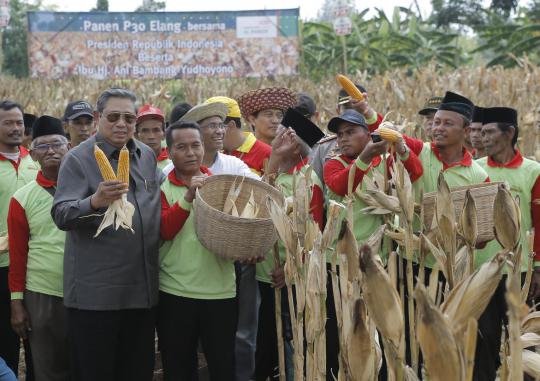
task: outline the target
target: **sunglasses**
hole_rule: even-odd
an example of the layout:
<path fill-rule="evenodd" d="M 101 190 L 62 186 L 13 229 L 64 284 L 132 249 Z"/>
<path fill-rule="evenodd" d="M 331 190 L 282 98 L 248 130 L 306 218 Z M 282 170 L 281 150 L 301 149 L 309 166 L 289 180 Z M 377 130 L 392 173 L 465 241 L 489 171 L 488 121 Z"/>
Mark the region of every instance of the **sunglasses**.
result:
<path fill-rule="evenodd" d="M 134 124 L 136 121 L 136 115 L 131 113 L 113 112 L 111 112 L 104 116 L 106 118 L 108 122 L 113 123 L 118 122 L 122 117 L 126 123 L 129 124 Z"/>

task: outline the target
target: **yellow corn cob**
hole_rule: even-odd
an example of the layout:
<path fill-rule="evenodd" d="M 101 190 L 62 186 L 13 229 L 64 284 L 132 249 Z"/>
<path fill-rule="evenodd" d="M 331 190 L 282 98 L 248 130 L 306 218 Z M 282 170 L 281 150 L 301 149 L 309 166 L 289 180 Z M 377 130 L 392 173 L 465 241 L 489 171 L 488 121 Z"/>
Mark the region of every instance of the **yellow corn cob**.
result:
<path fill-rule="evenodd" d="M 364 100 L 364 97 L 360 90 L 356 87 L 354 83 L 344 75 L 339 74 L 335 77 L 347 94 L 353 98 L 361 101 Z"/>
<path fill-rule="evenodd" d="M 129 159 L 129 150 L 128 150 L 125 145 L 120 151 L 118 164 L 117 175 L 118 180 L 124 182 L 125 184 L 129 184 L 129 168 L 130 164 Z"/>
<path fill-rule="evenodd" d="M 376 131 L 378 132 L 382 139 L 392 143 L 396 143 L 402 139 L 402 135 L 398 132 L 389 128 L 383 127 L 379 127 Z"/>
<path fill-rule="evenodd" d="M 112 168 L 110 163 L 105 154 L 96 144 L 94 151 L 95 158 L 103 178 L 106 181 L 116 180 L 117 178 Z"/>

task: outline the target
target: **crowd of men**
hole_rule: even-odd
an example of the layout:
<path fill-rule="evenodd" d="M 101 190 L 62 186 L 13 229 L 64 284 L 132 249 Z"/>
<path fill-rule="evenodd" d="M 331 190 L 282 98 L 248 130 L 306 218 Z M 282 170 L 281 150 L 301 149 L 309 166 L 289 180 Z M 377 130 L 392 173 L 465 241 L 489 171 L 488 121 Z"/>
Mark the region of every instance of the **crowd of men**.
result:
<path fill-rule="evenodd" d="M 466 97 L 452 92 L 428 100 L 419 114 L 423 119 L 426 142 L 406 135 L 397 144 L 372 137 L 384 118 L 369 105 L 367 89 L 357 85 L 365 100 L 352 99 L 343 89 L 339 92 L 336 114 L 325 127 L 332 134 L 324 135 L 314 100 L 306 93 L 296 94 L 287 88 L 265 88 L 247 92 L 236 99 L 218 95 L 194 106 L 184 103 L 176 104 L 168 117 L 151 103 L 136 107 L 136 95 L 127 89 L 111 88 L 100 94 L 95 108 L 84 100 L 69 103 L 62 118 L 26 114 L 20 105 L 10 100 L 0 101 L 0 235 L 8 245 L 0 253 L 0 380 L 14 380 L 18 370 L 21 341 L 25 345 L 27 381 L 151 381 L 153 376 L 156 332 L 166 381 L 197 380 L 199 347 L 203 349 L 211 381 L 277 380 L 278 355 L 274 290 L 280 288 L 287 301 L 284 271 L 285 251 L 280 245 L 280 264 L 276 266 L 271 252 L 238 264 L 217 256 L 204 247 L 196 236 L 192 206 L 197 191 L 211 175 L 232 174 L 260 180 L 271 175 L 285 196 L 292 196 L 293 176 L 313 166 L 310 214 L 322 230 L 325 223 L 325 206 L 329 200 L 342 201 L 349 191 L 349 172 L 354 169 L 353 190 L 367 188 L 364 180 L 399 159 L 411 177 L 418 203 L 421 192 L 435 192 L 440 172 L 450 187 L 471 185 L 492 181 L 506 181 L 520 201 L 523 252 L 537 252 L 529 299 L 533 303 L 540 295 L 540 234 L 536 234 L 533 248 L 528 247 L 527 232 L 540 226 L 540 163 L 522 156 L 517 146 L 519 132 L 517 111 L 508 107 L 479 107 Z M 503 282 L 480 319 L 474 380 L 494 380 L 499 364 L 499 347 L 506 314 Z M 108 206 L 124 196 L 134 207 L 132 231 L 110 227 L 94 236 Z M 339 372 L 339 343 L 333 296 L 329 288 L 327 303 L 327 347 L 326 366 L 329 381 Z M 127 185 L 117 180 L 104 180 L 94 156 L 95 145 L 102 149 L 116 172 L 120 149 L 127 147 L 130 157 L 130 179 Z M 383 224 L 382 216 L 367 214 L 362 199 L 353 204 L 354 236 L 363 242 Z M 291 359 L 292 348 L 288 304 L 283 302 L 282 315 L 288 380 L 292 380 Z M 475 268 L 488 261 L 501 249 L 496 240 L 478 246 Z M 384 262 L 388 254 L 381 247 L 380 255 Z M 427 273 L 435 260 L 426 260 Z M 392 143 L 394 153 L 384 161 Z M 526 271 L 526 254 L 522 270 Z"/>

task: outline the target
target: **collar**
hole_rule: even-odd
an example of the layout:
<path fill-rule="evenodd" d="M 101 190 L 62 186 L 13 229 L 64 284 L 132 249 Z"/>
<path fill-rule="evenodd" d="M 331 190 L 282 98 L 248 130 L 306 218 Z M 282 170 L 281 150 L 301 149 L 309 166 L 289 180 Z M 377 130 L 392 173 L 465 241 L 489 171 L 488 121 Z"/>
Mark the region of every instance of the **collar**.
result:
<path fill-rule="evenodd" d="M 120 149 L 112 145 L 98 132 L 95 136 L 95 140 L 98 145 L 104 152 L 108 158 L 115 158 L 119 158 L 115 154 L 120 151 Z M 136 153 L 140 159 L 141 153 L 141 149 L 137 144 L 134 139 L 130 139 L 126 144 L 126 146 L 130 152 L 130 156 Z"/>
<path fill-rule="evenodd" d="M 23 146 L 19 146 L 19 161 L 26 156 L 29 155 L 29 151 L 24 147 Z M 4 161 L 9 160 L 4 156 L 1 153 L 0 155 L 0 160 Z"/>
<path fill-rule="evenodd" d="M 516 152 L 514 156 L 511 160 L 506 163 L 498 163 L 493 160 L 491 156 L 488 156 L 487 160 L 487 164 L 489 167 L 510 168 L 516 168 L 520 167 L 523 162 L 523 158 L 519 150 L 516 150 Z"/>
<path fill-rule="evenodd" d="M 449 165 L 443 160 L 438 149 L 434 144 L 435 143 L 431 143 L 431 148 L 437 159 L 442 163 L 443 163 L 443 170 L 445 170 L 452 167 L 461 166 L 468 167 L 472 166 L 472 157 L 468 150 L 464 147 L 462 149 L 463 159 L 459 162 L 454 163 L 450 165 Z"/>
<path fill-rule="evenodd" d="M 174 167 L 168 175 L 168 179 L 173 185 L 187 187 L 187 184 L 186 184 L 181 180 L 176 177 L 176 175 Z M 211 173 L 209 169 L 203 166 L 200 166 L 200 171 L 204 174 L 211 175 Z"/>
<path fill-rule="evenodd" d="M 372 159 L 372 161 L 370 165 L 372 167 L 377 167 L 382 161 L 382 157 L 379 155 Z M 352 164 L 356 159 L 357 158 L 352 159 L 342 154 L 342 155 L 338 156 L 347 163 L 350 164 Z"/>
<path fill-rule="evenodd" d="M 309 159 L 307 158 L 302 159 L 297 165 L 293 166 L 292 168 L 287 171 L 287 173 L 292 175 L 293 174 L 296 172 L 298 172 L 307 164 Z"/>
<path fill-rule="evenodd" d="M 256 142 L 257 140 L 254 134 L 250 132 L 243 132 L 245 139 L 242 145 L 238 147 L 235 151 L 241 152 L 244 153 L 248 153 L 252 148 Z"/>
<path fill-rule="evenodd" d="M 161 153 L 157 157 L 157 161 L 163 161 L 169 158 L 168 152 L 167 148 L 163 147 Z"/>
<path fill-rule="evenodd" d="M 54 181 L 48 179 L 44 177 L 41 170 L 39 170 L 37 175 L 36 180 L 37 183 L 44 188 L 47 188 L 56 187 L 57 183 L 58 182 Z"/>

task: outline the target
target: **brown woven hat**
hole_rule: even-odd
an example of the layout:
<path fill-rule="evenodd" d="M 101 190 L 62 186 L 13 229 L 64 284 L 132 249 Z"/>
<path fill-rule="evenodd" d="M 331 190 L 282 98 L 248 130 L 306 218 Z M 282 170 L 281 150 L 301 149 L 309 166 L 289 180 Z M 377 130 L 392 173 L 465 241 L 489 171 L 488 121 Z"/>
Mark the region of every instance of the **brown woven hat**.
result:
<path fill-rule="evenodd" d="M 192 108 L 185 114 L 179 119 L 182 121 L 193 122 L 197 123 L 207 118 L 215 116 L 219 117 L 224 121 L 228 112 L 228 108 L 226 104 L 218 102 L 213 103 L 201 104 L 196 106 Z"/>
<path fill-rule="evenodd" d="M 243 117 L 246 118 L 248 116 L 265 109 L 277 109 L 285 111 L 289 108 L 296 106 L 296 98 L 294 93 L 290 90 L 286 88 L 265 88 L 256 90 L 250 91 L 240 96 L 237 100 Z"/>

